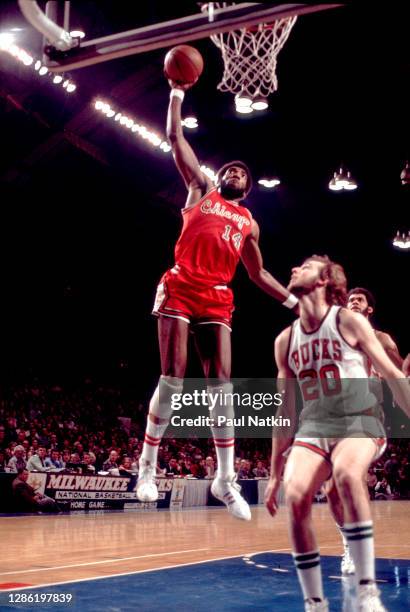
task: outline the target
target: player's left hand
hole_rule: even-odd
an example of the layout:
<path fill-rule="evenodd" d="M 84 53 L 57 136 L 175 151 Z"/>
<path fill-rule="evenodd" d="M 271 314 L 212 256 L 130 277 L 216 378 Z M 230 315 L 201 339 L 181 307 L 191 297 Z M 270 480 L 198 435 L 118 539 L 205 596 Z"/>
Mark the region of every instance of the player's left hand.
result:
<path fill-rule="evenodd" d="M 268 482 L 267 489 L 266 487 L 265 495 L 264 499 L 266 508 L 272 517 L 274 517 L 278 510 L 277 493 L 279 489 L 280 483 L 280 479 L 275 477 L 271 477 Z"/>
<path fill-rule="evenodd" d="M 184 91 L 186 91 L 194 85 L 194 83 L 184 83 L 172 80 L 173 79 L 168 79 L 168 82 L 171 88 L 174 89 L 180 89 Z"/>

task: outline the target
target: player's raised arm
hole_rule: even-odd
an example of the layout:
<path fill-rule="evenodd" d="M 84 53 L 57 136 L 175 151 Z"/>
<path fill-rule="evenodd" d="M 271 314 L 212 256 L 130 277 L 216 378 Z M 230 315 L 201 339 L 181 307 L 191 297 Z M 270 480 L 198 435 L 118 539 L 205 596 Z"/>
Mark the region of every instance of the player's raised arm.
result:
<path fill-rule="evenodd" d="M 189 84 L 178 85 L 169 80 L 171 86 L 170 99 L 167 116 L 167 122 L 166 131 L 168 140 L 171 146 L 174 159 L 177 167 L 183 179 L 188 190 L 187 207 L 198 200 L 213 186 L 209 178 L 204 175 L 200 169 L 199 162 L 193 150 L 183 134 L 181 119 L 181 107 L 185 92 L 190 86 Z"/>
<path fill-rule="evenodd" d="M 353 346 L 362 350 L 368 357 L 381 376 L 385 379 L 391 390 L 396 401 L 409 418 L 410 416 L 410 387 L 407 383 L 404 373 L 396 367 L 385 351 L 368 320 L 366 318 L 344 309 L 340 311 L 340 330 L 344 338 Z"/>
<path fill-rule="evenodd" d="M 283 454 L 291 445 L 296 427 L 295 392 L 295 388 L 296 380 L 287 363 L 287 353 L 290 339 L 291 327 L 287 327 L 276 339 L 275 344 L 275 359 L 278 369 L 277 391 L 282 394 L 282 405 L 279 407 L 275 416 L 290 420 L 290 426 L 281 428 L 280 430 L 274 430 L 272 440 L 271 472 L 267 488 L 265 494 L 265 504 L 270 514 L 274 516 L 278 509 L 277 498 L 277 493 L 279 489 L 283 468 L 285 461 Z"/>
<path fill-rule="evenodd" d="M 257 286 L 280 302 L 285 306 L 289 308 L 295 308 L 299 301 L 278 281 L 264 268 L 262 255 L 259 246 L 259 228 L 257 223 L 253 220 L 252 232 L 246 240 L 241 254 L 241 258 L 250 278 Z"/>

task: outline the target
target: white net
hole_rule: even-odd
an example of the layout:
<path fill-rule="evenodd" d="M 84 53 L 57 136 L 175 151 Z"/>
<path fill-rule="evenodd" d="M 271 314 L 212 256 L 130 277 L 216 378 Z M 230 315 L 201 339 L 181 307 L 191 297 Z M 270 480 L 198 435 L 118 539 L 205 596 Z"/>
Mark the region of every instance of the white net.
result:
<path fill-rule="evenodd" d="M 219 90 L 236 94 L 245 95 L 255 98 L 260 96 L 265 98 L 271 93 L 277 90 L 278 86 L 276 71 L 278 53 L 285 43 L 296 20 L 296 16 L 279 19 L 269 24 L 260 24 L 251 29 L 247 28 L 212 35 L 211 40 L 221 51 L 224 63 L 224 71 L 222 80 L 218 85 Z M 213 2 L 213 9 L 225 7 L 236 3 L 221 3 Z M 204 6 L 203 10 L 209 10 L 209 4 Z"/>

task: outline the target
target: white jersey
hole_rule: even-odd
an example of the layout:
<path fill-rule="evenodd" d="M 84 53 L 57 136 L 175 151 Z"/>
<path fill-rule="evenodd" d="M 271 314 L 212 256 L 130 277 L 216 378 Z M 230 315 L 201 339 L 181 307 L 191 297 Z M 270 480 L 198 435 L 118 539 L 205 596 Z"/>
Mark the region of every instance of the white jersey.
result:
<path fill-rule="evenodd" d="M 369 369 L 367 356 L 346 341 L 340 332 L 338 323 L 340 306 L 330 306 L 327 313 L 316 330 L 307 333 L 303 328 L 299 318 L 292 326 L 288 352 L 288 365 L 297 377 L 303 400 L 303 407 L 300 417 L 301 423 L 309 420 L 311 429 L 320 425 L 319 430 L 328 422 L 333 429 L 336 419 L 337 427 L 351 429 L 352 417 L 368 415 L 372 417 L 380 417 L 380 408 L 376 397 L 369 388 Z M 349 424 L 342 417 L 348 417 Z"/>

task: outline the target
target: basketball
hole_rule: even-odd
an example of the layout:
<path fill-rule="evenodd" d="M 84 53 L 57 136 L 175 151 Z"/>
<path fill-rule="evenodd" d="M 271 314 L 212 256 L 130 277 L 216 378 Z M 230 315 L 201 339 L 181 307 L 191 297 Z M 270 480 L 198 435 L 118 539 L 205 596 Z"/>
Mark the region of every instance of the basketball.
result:
<path fill-rule="evenodd" d="M 202 56 L 196 48 L 188 45 L 179 45 L 174 47 L 166 54 L 164 64 L 164 73 L 166 78 L 181 84 L 192 84 L 197 81 L 203 70 L 204 65 Z"/>

